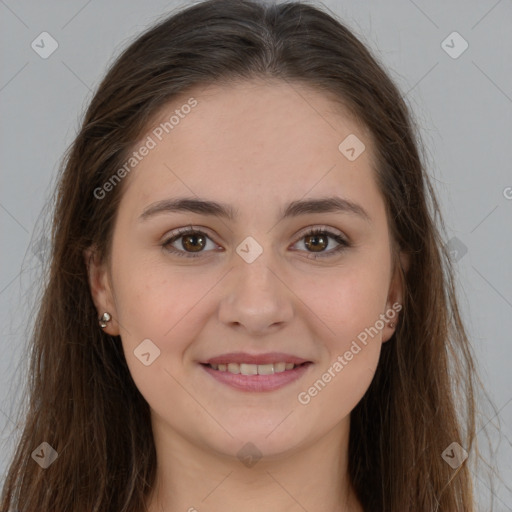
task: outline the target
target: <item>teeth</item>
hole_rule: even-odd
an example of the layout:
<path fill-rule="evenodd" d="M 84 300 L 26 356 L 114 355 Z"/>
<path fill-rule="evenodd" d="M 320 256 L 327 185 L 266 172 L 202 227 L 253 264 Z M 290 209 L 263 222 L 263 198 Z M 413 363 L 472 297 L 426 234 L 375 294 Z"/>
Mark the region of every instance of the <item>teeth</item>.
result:
<path fill-rule="evenodd" d="M 246 364 L 240 364 L 240 373 L 243 375 L 257 375 L 258 373 L 258 365 Z"/>
<path fill-rule="evenodd" d="M 279 362 L 281 363 L 274 363 L 274 372 L 277 373 L 285 371 L 286 367 L 286 363 L 285 363 Z M 292 368 L 294 366 L 293 364 Z"/>
<path fill-rule="evenodd" d="M 257 371 L 259 375 L 269 375 L 274 374 L 275 369 L 274 368 L 274 364 L 270 363 L 271 364 L 259 365 L 257 367 Z"/>
<path fill-rule="evenodd" d="M 231 373 L 235 374 L 239 374 L 240 372 L 240 365 L 235 363 L 229 363 L 227 366 L 227 370 Z"/>
<path fill-rule="evenodd" d="M 209 366 L 215 370 L 226 372 L 226 371 L 234 374 L 251 375 L 270 375 L 276 373 L 284 372 L 286 370 L 291 370 L 298 365 L 292 363 L 279 362 L 260 365 L 242 363 L 242 364 L 235 363 L 223 364 L 210 364 Z"/>

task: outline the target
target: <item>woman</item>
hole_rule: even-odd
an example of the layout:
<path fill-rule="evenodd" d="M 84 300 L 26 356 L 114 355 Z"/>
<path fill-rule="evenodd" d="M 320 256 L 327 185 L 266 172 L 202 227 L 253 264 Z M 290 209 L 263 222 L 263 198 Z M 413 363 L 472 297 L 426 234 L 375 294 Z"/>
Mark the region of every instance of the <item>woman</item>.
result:
<path fill-rule="evenodd" d="M 435 220 L 440 217 L 435 195 L 421 161 L 411 117 L 399 91 L 366 48 L 340 22 L 316 7 L 298 3 L 267 5 L 245 1 L 215 0 L 199 3 L 169 17 L 142 35 L 118 58 L 97 90 L 64 166 L 56 198 L 50 274 L 34 331 L 30 411 L 3 490 L 2 510 L 117 511 L 240 510 L 299 511 L 466 511 L 474 509 L 467 455 L 475 449 L 474 366 L 470 346 L 459 315 L 449 261 Z M 455 376 L 460 387 L 450 387 Z"/>

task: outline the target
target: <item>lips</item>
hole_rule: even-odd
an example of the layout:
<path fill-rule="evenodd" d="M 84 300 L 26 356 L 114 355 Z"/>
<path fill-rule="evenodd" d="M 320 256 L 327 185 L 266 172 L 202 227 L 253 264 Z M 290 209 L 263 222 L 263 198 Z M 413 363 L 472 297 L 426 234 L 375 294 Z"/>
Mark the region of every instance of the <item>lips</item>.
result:
<path fill-rule="evenodd" d="M 295 381 L 305 374 L 313 363 L 305 359 L 285 353 L 270 353 L 255 355 L 244 353 L 230 353 L 211 358 L 201 364 L 205 371 L 216 380 L 224 384 L 239 390 L 254 392 L 271 391 L 276 390 Z"/>

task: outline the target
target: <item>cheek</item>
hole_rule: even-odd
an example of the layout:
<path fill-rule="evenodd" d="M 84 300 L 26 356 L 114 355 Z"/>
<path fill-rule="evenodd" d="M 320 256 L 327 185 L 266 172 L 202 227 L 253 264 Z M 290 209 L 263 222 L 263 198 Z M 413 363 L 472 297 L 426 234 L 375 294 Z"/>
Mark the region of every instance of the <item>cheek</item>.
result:
<path fill-rule="evenodd" d="M 313 424 L 333 425 L 349 415 L 365 394 L 373 379 L 380 352 L 380 343 L 371 347 L 363 349 L 349 361 L 345 360 L 331 362 L 311 379 L 297 397 L 298 406 Z"/>
<path fill-rule="evenodd" d="M 126 360 L 135 383 L 145 397 L 149 394 L 153 396 L 162 388 L 166 388 L 161 384 L 173 379 L 169 373 L 174 375 L 182 360 L 187 341 L 190 337 L 187 331 L 193 323 L 187 321 L 187 315 L 200 291 L 184 286 L 183 279 L 173 279 L 168 269 L 162 267 L 161 262 L 149 261 L 138 255 L 136 251 L 123 251 L 119 247 L 113 276 L 117 316 L 120 328 L 120 333 Z"/>
<path fill-rule="evenodd" d="M 333 341 L 333 345 L 342 344 L 339 348 L 343 350 L 343 340 L 348 340 L 358 335 L 362 330 L 374 324 L 384 310 L 388 291 L 387 284 L 388 276 L 383 266 L 370 265 L 360 261 L 355 264 L 341 267 L 337 269 L 331 269 L 324 274 L 304 275 L 296 284 L 294 289 L 310 311 L 309 316 L 313 313 L 319 324 L 324 326 L 320 333 Z"/>
<path fill-rule="evenodd" d="M 191 307 L 198 292 L 189 291 L 182 283 L 164 277 L 163 273 L 154 265 L 140 271 L 125 272 L 124 279 L 120 272 L 118 276 L 119 284 L 116 290 L 118 294 L 118 309 L 123 349 L 129 370 L 137 388 L 153 409 L 162 413 L 169 407 L 171 397 L 181 397 L 183 391 L 177 382 L 183 382 L 183 359 L 190 339 L 194 339 L 196 322 L 188 321 L 193 312 Z"/>
<path fill-rule="evenodd" d="M 316 334 L 326 349 L 326 356 L 310 381 L 311 394 L 305 389 L 307 396 L 304 401 L 316 401 L 316 407 L 329 409 L 329 404 L 337 403 L 340 407 L 335 409 L 340 414 L 349 412 L 363 396 L 371 382 L 380 356 L 383 322 L 380 316 L 384 313 L 387 294 L 387 275 L 382 264 L 372 266 L 359 259 L 358 264 L 351 265 L 323 277 L 308 277 L 300 286 L 307 305 L 303 312 L 311 317 L 313 311 L 318 327 Z"/>
<path fill-rule="evenodd" d="M 305 385 L 297 399 L 301 407 L 305 407 L 311 417 L 328 424 L 337 422 L 351 412 L 365 394 L 373 379 L 380 358 L 383 322 L 379 316 L 385 312 L 383 308 L 386 297 L 385 281 L 375 273 L 367 272 L 363 269 L 351 268 L 349 272 L 332 279 L 329 286 L 319 286 L 322 291 L 310 297 L 309 308 L 320 313 L 321 321 L 317 323 L 322 326 L 316 334 L 326 349 L 326 357 L 322 359 L 317 369 Z"/>
<path fill-rule="evenodd" d="M 150 251 L 137 250 L 137 246 L 130 247 L 127 242 L 119 241 L 117 252 L 113 251 L 113 258 L 116 257 L 114 271 L 114 287 L 116 299 L 116 310 L 121 327 L 122 336 L 134 342 L 146 338 L 153 338 L 162 340 L 179 320 L 185 317 L 192 301 L 200 292 L 196 287 L 186 286 L 186 273 L 178 269 L 172 270 L 160 253 L 158 249 Z"/>

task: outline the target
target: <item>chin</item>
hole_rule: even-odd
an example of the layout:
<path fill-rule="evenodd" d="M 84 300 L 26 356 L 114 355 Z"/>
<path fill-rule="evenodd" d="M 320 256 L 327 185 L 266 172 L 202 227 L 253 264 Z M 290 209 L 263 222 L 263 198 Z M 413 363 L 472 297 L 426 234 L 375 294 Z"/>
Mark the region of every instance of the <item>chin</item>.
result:
<path fill-rule="evenodd" d="M 304 443 L 305 432 L 291 432 L 285 428 L 280 432 L 279 427 L 273 431 L 268 429 L 266 424 L 258 426 L 257 424 L 247 428 L 226 427 L 233 437 L 226 436 L 217 437 L 212 446 L 212 439 L 208 440 L 204 440 L 205 444 L 210 444 L 214 450 L 229 457 L 234 455 L 242 461 L 246 457 L 257 459 L 264 457 L 279 458 L 291 453 Z"/>

